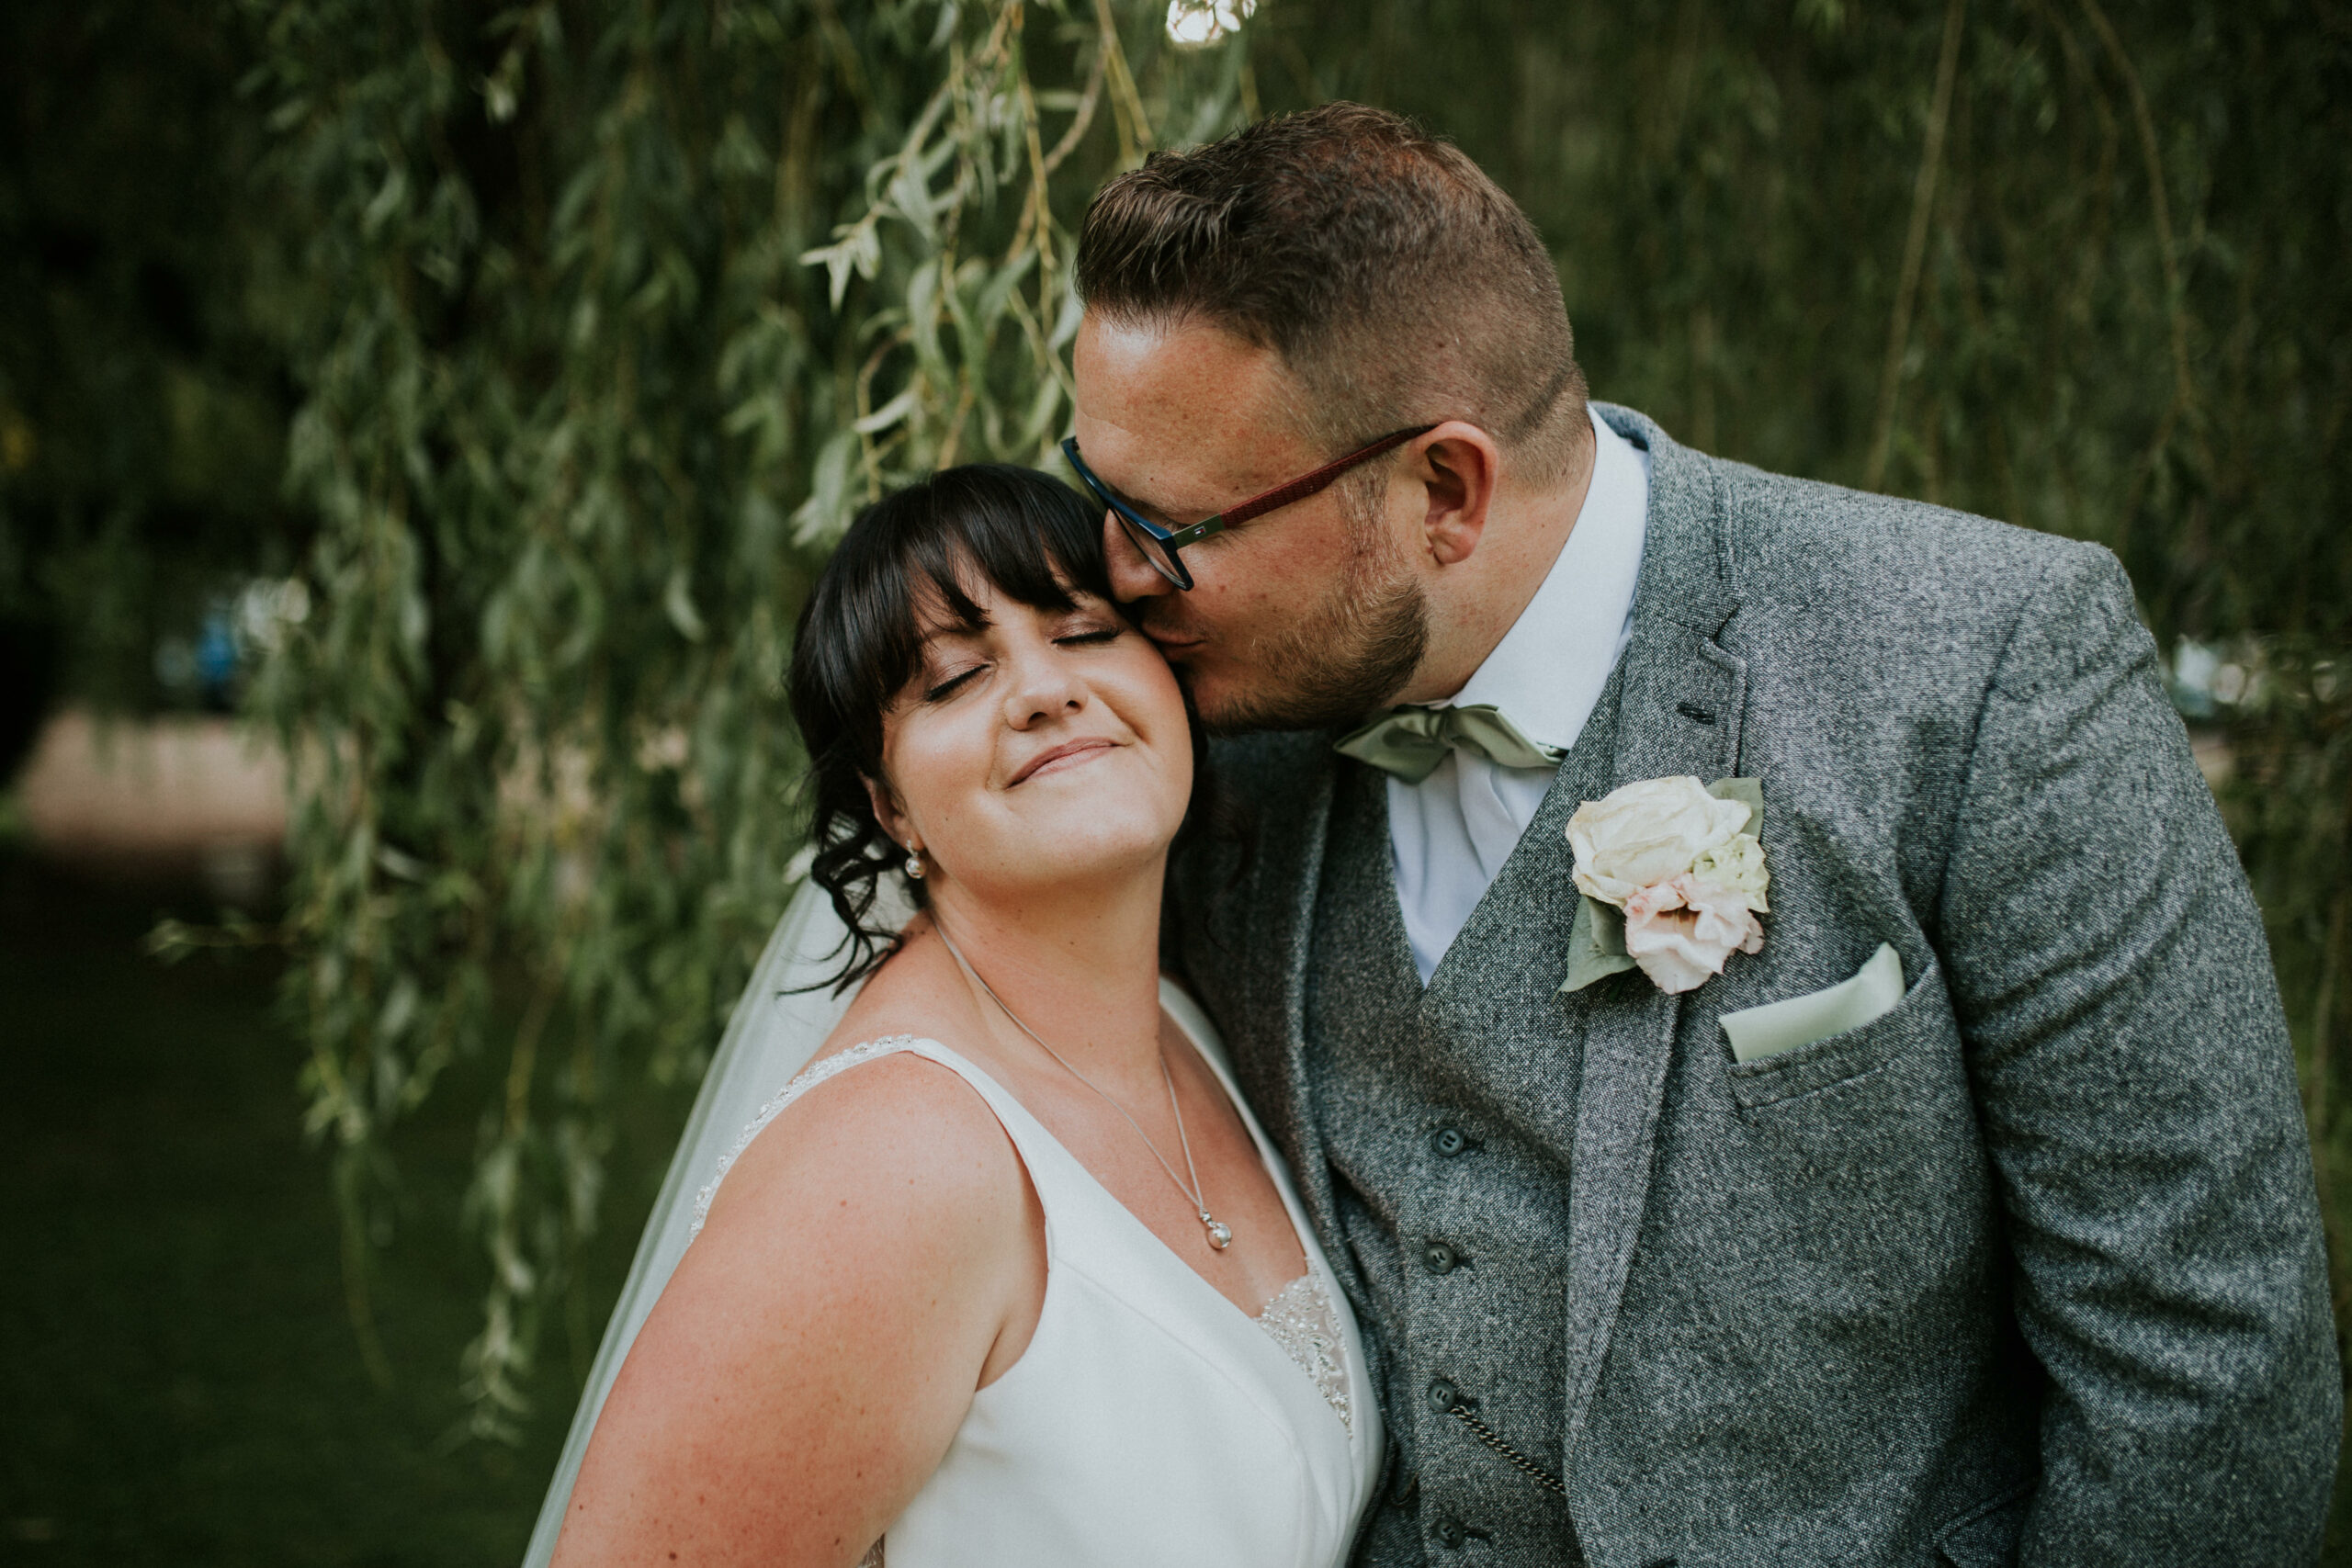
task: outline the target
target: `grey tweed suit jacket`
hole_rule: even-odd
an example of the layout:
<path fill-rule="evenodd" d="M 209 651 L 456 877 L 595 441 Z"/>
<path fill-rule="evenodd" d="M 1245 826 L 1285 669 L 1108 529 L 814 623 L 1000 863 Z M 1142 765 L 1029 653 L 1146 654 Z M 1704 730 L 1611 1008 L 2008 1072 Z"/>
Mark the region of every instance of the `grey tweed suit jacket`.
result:
<path fill-rule="evenodd" d="M 1577 1003 L 1552 995 L 1568 963 L 1557 919 L 1497 964 L 1492 985 L 1557 1010 L 1575 1103 L 1550 1112 L 1565 1127 L 1566 1343 L 1556 1418 L 1573 1535 L 1531 1559 L 1640 1568 L 1664 1563 L 2287 1564 L 2313 1559 L 2336 1459 L 2342 1393 L 2308 1138 L 2261 921 L 2113 558 L 2101 549 L 1940 509 L 1773 475 L 1681 448 L 1639 413 L 1601 406 L 1602 417 L 1651 455 L 1648 528 L 1608 780 L 1739 774 L 1762 780 L 1773 887 L 1765 949 L 1679 998 L 1626 974 Z M 1326 736 L 1269 735 L 1217 743 L 1216 763 L 1253 818 L 1243 842 L 1188 848 L 1172 881 L 1174 959 L 1225 1034 L 1247 1091 L 1283 1150 L 1361 1315 L 1371 1312 L 1338 1225 L 1306 1066 L 1306 971 L 1337 762 Z M 1761 1063 L 1734 1064 L 1718 1016 L 1844 981 L 1883 941 L 1900 953 L 1909 992 L 1880 1021 Z M 1570 857 L 1549 804 L 1519 852 L 1571 902 Z M 1513 1060 L 1498 1051 L 1486 1069 L 1510 1093 Z M 1527 1077 L 1525 1093 L 1562 1094 L 1555 1074 Z M 1378 1355 L 1402 1325 L 1367 1322 Z"/>

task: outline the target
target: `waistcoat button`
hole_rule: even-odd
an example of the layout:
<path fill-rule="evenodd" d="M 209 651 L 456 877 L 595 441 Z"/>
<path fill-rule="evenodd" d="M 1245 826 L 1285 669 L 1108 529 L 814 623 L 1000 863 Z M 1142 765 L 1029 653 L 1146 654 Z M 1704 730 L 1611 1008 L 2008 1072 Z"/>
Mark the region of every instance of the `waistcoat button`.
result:
<path fill-rule="evenodd" d="M 1458 1402 L 1459 1392 L 1455 1385 L 1444 1379 L 1437 1379 L 1429 1385 L 1427 1395 L 1430 1407 L 1441 1414 L 1450 1412 Z"/>
<path fill-rule="evenodd" d="M 1455 1250 L 1442 1241 L 1431 1241 L 1426 1246 L 1423 1255 L 1424 1267 L 1429 1273 L 1441 1276 L 1450 1273 L 1456 1266 L 1458 1259 Z"/>
<path fill-rule="evenodd" d="M 1463 1545 L 1465 1536 L 1464 1527 L 1458 1521 L 1449 1517 L 1440 1520 L 1435 1528 L 1435 1534 L 1441 1544 L 1449 1549 L 1458 1549 Z"/>
<path fill-rule="evenodd" d="M 1465 1149 L 1468 1141 L 1464 1134 L 1457 1127 L 1448 1126 L 1439 1130 L 1433 1136 L 1432 1143 L 1436 1153 L 1443 1157 L 1451 1158 L 1459 1155 Z"/>

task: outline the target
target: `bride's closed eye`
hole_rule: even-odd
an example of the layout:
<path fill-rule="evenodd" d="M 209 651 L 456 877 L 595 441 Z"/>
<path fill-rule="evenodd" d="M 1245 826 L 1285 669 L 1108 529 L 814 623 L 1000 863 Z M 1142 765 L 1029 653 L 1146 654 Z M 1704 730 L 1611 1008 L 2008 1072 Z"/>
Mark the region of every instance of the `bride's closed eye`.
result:
<path fill-rule="evenodd" d="M 1125 628 L 1116 625 L 1108 625 L 1070 631 L 1057 636 L 1054 639 L 1057 646 L 1084 646 L 1107 644 L 1123 636 Z"/>
<path fill-rule="evenodd" d="M 946 700 L 955 695 L 988 667 L 984 664 L 976 664 L 946 676 L 926 689 L 922 695 L 925 703 L 935 703 Z"/>
<path fill-rule="evenodd" d="M 1052 638 L 1057 647 L 1078 648 L 1107 645 L 1125 635 L 1127 629 L 1123 624 L 1090 622 L 1059 633 Z M 924 703 L 944 702 L 955 696 L 990 666 L 987 661 L 977 661 L 965 667 L 940 674 L 922 692 Z"/>
<path fill-rule="evenodd" d="M 943 638 L 928 643 L 923 652 L 921 699 L 925 705 L 944 701 L 967 687 L 974 678 L 989 668 L 989 660 L 975 656 L 978 650 L 972 642 L 960 638 L 953 639 L 964 645 L 943 648 L 938 643 L 950 639 Z"/>

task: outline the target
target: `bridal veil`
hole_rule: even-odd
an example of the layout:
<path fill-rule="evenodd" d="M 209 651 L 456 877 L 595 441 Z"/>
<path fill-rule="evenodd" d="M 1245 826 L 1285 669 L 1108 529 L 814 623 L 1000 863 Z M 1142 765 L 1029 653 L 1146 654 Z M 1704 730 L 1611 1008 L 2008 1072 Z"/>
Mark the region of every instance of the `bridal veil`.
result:
<path fill-rule="evenodd" d="M 598 1350 L 526 1551 L 526 1568 L 543 1568 L 550 1560 L 596 1419 L 631 1344 L 685 1250 L 695 1223 L 696 1198 L 762 1106 L 804 1067 L 846 1012 L 854 990 L 835 997 L 825 983 L 842 962 L 844 929 L 822 886 L 804 880 L 762 953 L 706 1075 Z M 877 907 L 876 914 L 900 924 L 909 910 Z"/>

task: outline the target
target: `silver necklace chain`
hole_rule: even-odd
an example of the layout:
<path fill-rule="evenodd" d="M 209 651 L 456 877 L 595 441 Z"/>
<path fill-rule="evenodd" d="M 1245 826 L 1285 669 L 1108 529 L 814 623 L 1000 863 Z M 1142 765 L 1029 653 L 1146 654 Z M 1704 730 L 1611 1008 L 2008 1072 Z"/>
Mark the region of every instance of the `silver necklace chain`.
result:
<path fill-rule="evenodd" d="M 1205 1205 L 1179 1101 L 1163 1047 L 1158 1056 L 1179 1133 L 1180 1142 L 1192 1181 L 1189 1188 L 1136 1118 L 1116 1100 L 1079 1069 L 1013 1012 L 971 965 L 934 916 L 933 927 L 964 973 L 1015 1026 L 1128 1122 L 1171 1179 L 1193 1204 L 1213 1250 L 1224 1251 L 1233 1239 L 1230 1227 L 1215 1218 Z"/>

